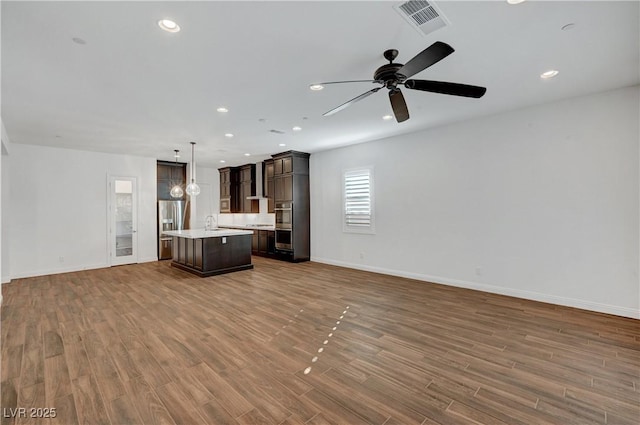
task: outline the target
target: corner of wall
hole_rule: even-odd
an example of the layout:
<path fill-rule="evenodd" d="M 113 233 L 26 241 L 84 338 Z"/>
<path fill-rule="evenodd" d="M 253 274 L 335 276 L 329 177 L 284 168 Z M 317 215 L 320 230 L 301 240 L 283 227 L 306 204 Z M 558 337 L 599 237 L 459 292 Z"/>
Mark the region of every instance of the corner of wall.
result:
<path fill-rule="evenodd" d="M 2 155 L 9 155 L 10 150 L 10 146 L 11 144 L 7 133 L 4 124 L 0 118 L 1 131 L 0 133 L 1 149 Z"/>
<path fill-rule="evenodd" d="M 0 274 L 1 278 L 0 285 L 12 281 L 8 275 L 9 271 L 9 261 L 8 257 L 9 251 L 6 246 L 9 239 L 8 234 L 9 231 L 7 226 L 3 225 L 6 218 L 7 211 L 6 204 L 7 206 L 6 198 L 8 195 L 8 177 L 7 170 L 3 170 L 2 164 L 9 155 L 10 151 L 10 141 L 3 122 L 0 117 L 0 143 L 1 147 L 0 174 L 0 216 L 3 216 L 0 220 L 0 234 L 2 235 L 0 241 Z M 0 305 L 2 302 L 2 296 L 0 290 Z"/>

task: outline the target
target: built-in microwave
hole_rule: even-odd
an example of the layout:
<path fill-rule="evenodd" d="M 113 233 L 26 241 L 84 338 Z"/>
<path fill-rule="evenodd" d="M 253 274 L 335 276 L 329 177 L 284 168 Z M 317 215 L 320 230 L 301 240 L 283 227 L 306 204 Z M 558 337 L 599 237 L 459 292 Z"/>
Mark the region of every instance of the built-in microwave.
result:
<path fill-rule="evenodd" d="M 292 244 L 292 229 L 280 229 L 276 228 L 275 233 L 275 248 L 278 250 L 286 250 L 290 251 L 293 249 Z"/>
<path fill-rule="evenodd" d="M 276 203 L 274 208 L 275 216 L 275 225 L 276 229 L 292 229 L 293 215 L 292 211 L 293 209 L 293 204 L 289 202 L 284 203 Z"/>

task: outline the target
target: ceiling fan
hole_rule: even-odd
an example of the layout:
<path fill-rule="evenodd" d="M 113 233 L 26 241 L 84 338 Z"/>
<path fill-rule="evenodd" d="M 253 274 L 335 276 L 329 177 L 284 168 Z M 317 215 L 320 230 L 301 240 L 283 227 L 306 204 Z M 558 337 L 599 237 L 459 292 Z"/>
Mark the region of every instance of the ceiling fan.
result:
<path fill-rule="evenodd" d="M 383 85 L 366 92 L 326 112 L 322 116 L 328 116 L 336 113 L 384 88 L 388 88 L 390 101 L 397 122 L 402 122 L 409 119 L 409 114 L 405 100 L 399 86 L 403 85 L 409 89 L 466 97 L 479 98 L 485 94 L 487 88 L 456 83 L 426 80 L 408 79 L 414 75 L 433 65 L 454 52 L 454 48 L 443 42 L 437 41 L 417 55 L 405 64 L 393 63 L 398 54 L 398 50 L 392 49 L 384 51 L 384 57 L 391 62 L 380 67 L 374 72 L 373 80 L 359 80 L 328 82 L 316 84 L 311 87 L 319 87 L 330 84 L 336 84 L 358 82 L 370 82 Z"/>

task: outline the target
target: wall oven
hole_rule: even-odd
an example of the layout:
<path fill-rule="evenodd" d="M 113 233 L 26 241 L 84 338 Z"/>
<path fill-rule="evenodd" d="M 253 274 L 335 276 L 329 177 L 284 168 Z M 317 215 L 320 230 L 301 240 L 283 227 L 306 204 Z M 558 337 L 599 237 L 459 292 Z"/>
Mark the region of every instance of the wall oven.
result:
<path fill-rule="evenodd" d="M 278 250 L 286 250 L 290 251 L 293 249 L 292 240 L 292 229 L 280 229 L 276 228 L 275 233 L 275 248 Z"/>
<path fill-rule="evenodd" d="M 275 204 L 274 213 L 275 211 L 275 224 L 276 230 L 281 229 L 292 229 L 293 215 L 292 213 L 293 205 L 291 202 L 280 202 Z"/>

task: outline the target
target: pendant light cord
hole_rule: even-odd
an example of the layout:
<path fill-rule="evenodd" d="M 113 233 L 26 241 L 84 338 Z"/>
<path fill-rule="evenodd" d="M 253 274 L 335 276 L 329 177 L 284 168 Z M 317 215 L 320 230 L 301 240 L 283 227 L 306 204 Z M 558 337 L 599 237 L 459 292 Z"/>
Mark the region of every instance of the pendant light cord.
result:
<path fill-rule="evenodd" d="M 194 154 L 194 150 L 195 142 L 191 142 L 192 157 L 191 164 L 191 183 L 195 183 L 195 167 Z"/>
<path fill-rule="evenodd" d="M 200 192 L 200 188 L 195 182 L 195 176 L 196 174 L 195 167 L 194 150 L 195 142 L 191 142 L 192 148 L 191 172 L 191 182 L 187 187 L 186 191 L 188 195 L 193 196 L 197 196 Z"/>

